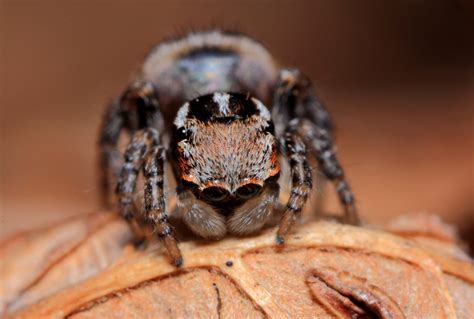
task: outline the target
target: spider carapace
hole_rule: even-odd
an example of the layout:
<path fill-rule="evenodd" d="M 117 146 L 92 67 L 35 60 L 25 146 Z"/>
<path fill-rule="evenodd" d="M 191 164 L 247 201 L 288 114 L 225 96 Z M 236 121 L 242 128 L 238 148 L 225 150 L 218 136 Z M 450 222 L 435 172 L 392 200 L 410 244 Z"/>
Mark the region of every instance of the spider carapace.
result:
<path fill-rule="evenodd" d="M 307 201 L 313 185 L 313 176 L 309 161 L 312 157 L 318 162 L 318 168 L 334 185 L 345 212 L 346 221 L 357 225 L 358 219 L 352 193 L 334 151 L 330 116 L 316 94 L 309 79 L 297 69 L 279 69 L 272 57 L 260 43 L 244 35 L 217 31 L 194 33 L 161 43 L 147 56 L 138 75 L 119 98 L 110 103 L 105 114 L 100 137 L 102 178 L 101 183 L 104 200 L 115 190 L 121 214 L 130 225 L 137 242 L 144 241 L 141 223 L 149 224 L 162 239 L 175 265 L 180 266 L 183 261 L 168 214 L 164 190 L 165 162 L 171 163 L 176 181 L 177 208 L 185 224 L 196 234 L 205 238 L 220 239 L 227 233 L 241 235 L 256 232 L 267 222 L 277 204 L 279 192 L 280 160 L 289 161 L 291 190 L 276 235 L 276 242 L 283 245 L 285 237 Z M 123 130 L 131 137 L 122 156 L 118 148 L 118 140 Z M 139 212 L 134 204 L 135 194 L 143 194 L 143 212 Z M 137 178 L 143 175 L 143 182 Z"/>

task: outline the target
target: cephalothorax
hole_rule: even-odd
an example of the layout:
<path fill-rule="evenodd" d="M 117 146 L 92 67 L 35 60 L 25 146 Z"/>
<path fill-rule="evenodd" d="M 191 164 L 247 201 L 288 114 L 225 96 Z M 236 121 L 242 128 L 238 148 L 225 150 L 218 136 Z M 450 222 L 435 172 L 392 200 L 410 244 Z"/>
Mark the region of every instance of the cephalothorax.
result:
<path fill-rule="evenodd" d="M 164 191 L 165 161 L 171 163 L 177 184 L 177 206 L 186 225 L 201 237 L 218 239 L 229 233 L 240 235 L 252 233 L 263 227 L 276 207 L 279 192 L 280 160 L 288 160 L 291 173 L 291 190 L 277 232 L 277 242 L 282 244 L 287 233 L 304 206 L 312 189 L 313 176 L 308 157 L 318 161 L 318 169 L 334 183 L 348 222 L 356 224 L 358 219 L 352 194 L 334 152 L 331 121 L 328 113 L 316 95 L 309 79 L 296 69 L 278 69 L 275 62 L 262 45 L 246 36 L 218 31 L 191 33 L 184 37 L 160 43 L 147 57 L 137 78 L 125 91 L 120 98 L 110 104 L 105 115 L 100 138 L 103 194 L 105 200 L 115 184 L 122 216 L 129 222 L 138 242 L 144 238 L 137 219 L 151 225 L 164 242 L 175 264 L 182 265 L 182 259 L 169 218 Z M 143 174 L 144 214 L 139 216 L 133 200 L 136 193 L 137 177 Z M 127 131 L 131 137 L 123 157 L 118 152 L 118 140 L 122 130 Z"/>

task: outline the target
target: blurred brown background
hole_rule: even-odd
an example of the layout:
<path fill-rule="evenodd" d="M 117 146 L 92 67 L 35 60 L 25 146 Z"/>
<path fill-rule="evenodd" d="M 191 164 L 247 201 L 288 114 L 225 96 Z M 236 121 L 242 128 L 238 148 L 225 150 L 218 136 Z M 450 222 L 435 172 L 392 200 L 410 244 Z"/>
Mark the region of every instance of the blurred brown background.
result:
<path fill-rule="evenodd" d="M 431 212 L 459 225 L 465 234 L 474 232 L 474 168 L 473 164 L 474 68 L 474 5 L 470 0 L 328 1 L 69 1 L 17 1 L 0 0 L 0 20 L 1 200 L 0 238 L 16 230 L 44 224 L 71 215 L 91 211 L 98 207 L 96 180 L 96 137 L 104 104 L 124 88 L 147 51 L 162 38 L 191 29 L 216 26 L 240 30 L 260 39 L 284 66 L 298 66 L 312 78 L 337 123 L 339 154 L 354 188 L 362 216 L 366 221 L 378 223 L 404 213 Z M 332 198 L 329 209 L 338 210 Z"/>

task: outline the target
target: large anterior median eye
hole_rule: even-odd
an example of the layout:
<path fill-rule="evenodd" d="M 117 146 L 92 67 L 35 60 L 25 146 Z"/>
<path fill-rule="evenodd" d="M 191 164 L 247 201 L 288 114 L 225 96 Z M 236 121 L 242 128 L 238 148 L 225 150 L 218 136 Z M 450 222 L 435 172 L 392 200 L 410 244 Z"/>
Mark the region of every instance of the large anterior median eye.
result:
<path fill-rule="evenodd" d="M 248 199 L 254 196 L 259 192 L 262 187 L 260 185 L 254 184 L 249 184 L 239 187 L 236 192 L 237 197 L 241 198 L 242 199 Z"/>
<path fill-rule="evenodd" d="M 215 202 L 224 200 L 225 199 L 229 196 L 229 192 L 225 189 L 220 187 L 208 187 L 202 191 L 202 197 L 206 200 Z"/>

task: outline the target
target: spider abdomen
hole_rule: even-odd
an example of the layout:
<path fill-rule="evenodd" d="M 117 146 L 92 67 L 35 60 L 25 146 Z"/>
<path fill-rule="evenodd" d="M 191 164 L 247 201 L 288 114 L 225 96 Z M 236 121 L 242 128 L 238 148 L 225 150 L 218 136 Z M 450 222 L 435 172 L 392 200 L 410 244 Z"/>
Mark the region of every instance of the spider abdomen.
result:
<path fill-rule="evenodd" d="M 142 77 L 146 80 L 154 83 L 158 92 L 163 111 L 176 114 L 178 108 L 184 103 L 200 96 L 217 92 L 232 92 L 249 94 L 256 97 L 264 102 L 268 102 L 271 96 L 273 86 L 278 76 L 278 72 L 274 60 L 265 48 L 258 42 L 243 35 L 216 31 L 189 34 L 181 39 L 161 43 L 147 56 L 142 69 Z"/>

